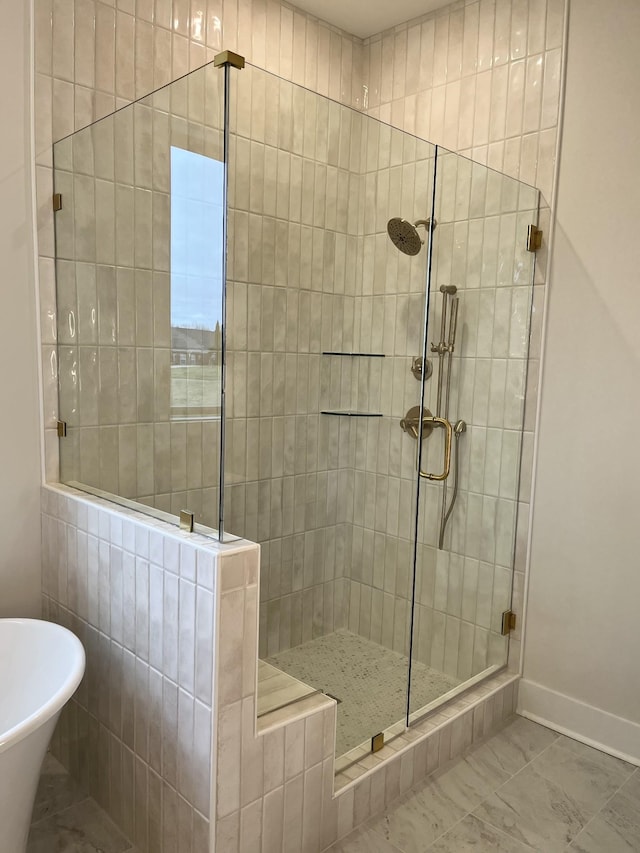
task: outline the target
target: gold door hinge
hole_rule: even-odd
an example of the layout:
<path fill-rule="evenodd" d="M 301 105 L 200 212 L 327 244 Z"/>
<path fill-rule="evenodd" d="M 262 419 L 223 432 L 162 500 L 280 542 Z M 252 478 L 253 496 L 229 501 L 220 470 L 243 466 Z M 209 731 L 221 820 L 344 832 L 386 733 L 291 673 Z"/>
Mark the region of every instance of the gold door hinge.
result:
<path fill-rule="evenodd" d="M 181 510 L 179 518 L 179 525 L 181 529 L 187 532 L 193 532 L 194 524 L 194 514 L 187 510 Z"/>
<path fill-rule="evenodd" d="M 383 748 L 384 744 L 384 733 L 380 732 L 373 736 L 371 740 L 371 752 L 375 753 L 379 751 Z"/>
<path fill-rule="evenodd" d="M 516 615 L 512 610 L 508 610 L 503 612 L 502 617 L 502 623 L 501 632 L 503 636 L 507 635 L 516 628 Z"/>
<path fill-rule="evenodd" d="M 236 53 L 227 50 L 217 54 L 214 58 L 214 67 L 221 67 L 230 66 L 242 70 L 245 66 L 245 57 Z"/>
<path fill-rule="evenodd" d="M 543 231 L 532 224 L 528 226 L 527 243 L 527 251 L 535 253 L 542 247 L 542 241 Z"/>
<path fill-rule="evenodd" d="M 60 211 L 63 205 L 62 202 L 62 193 L 55 193 L 52 200 L 52 204 L 54 212 Z"/>
<path fill-rule="evenodd" d="M 67 436 L 67 423 L 59 420 L 57 423 L 57 431 L 58 437 L 62 438 Z"/>

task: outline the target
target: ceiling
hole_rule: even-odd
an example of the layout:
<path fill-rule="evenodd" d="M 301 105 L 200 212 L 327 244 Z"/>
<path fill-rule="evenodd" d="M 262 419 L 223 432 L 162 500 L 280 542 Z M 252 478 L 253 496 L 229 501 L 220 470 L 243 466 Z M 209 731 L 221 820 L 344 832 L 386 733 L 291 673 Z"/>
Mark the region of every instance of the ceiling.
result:
<path fill-rule="evenodd" d="M 288 0 L 291 4 L 349 33 L 362 38 L 366 38 L 412 19 L 423 15 L 448 4 L 452 0 Z"/>

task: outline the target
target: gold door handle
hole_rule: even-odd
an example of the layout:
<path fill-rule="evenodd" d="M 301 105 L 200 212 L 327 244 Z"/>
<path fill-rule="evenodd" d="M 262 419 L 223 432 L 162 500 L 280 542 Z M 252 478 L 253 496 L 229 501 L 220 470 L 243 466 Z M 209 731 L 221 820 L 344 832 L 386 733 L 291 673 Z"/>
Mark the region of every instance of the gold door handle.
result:
<path fill-rule="evenodd" d="M 444 462 L 444 471 L 440 474 L 436 474 L 424 472 L 420 468 L 419 473 L 421 477 L 433 481 L 443 481 L 447 479 L 449 475 L 450 469 L 453 428 L 449 420 L 444 418 L 433 416 L 428 416 L 423 419 L 423 426 L 426 424 L 431 424 L 445 429 Z"/>

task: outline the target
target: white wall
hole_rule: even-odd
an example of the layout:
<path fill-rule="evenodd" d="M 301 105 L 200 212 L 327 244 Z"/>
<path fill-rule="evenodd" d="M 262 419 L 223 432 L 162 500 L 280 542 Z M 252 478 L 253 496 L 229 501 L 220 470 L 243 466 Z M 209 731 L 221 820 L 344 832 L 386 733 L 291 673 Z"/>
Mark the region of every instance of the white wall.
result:
<path fill-rule="evenodd" d="M 640 759 L 640 730 L 629 723 L 640 724 L 640 326 L 640 148 L 640 4 L 635 0 L 578 0 L 571 5 L 564 128 L 559 175 L 556 240 L 553 252 L 537 471 L 522 710 Z"/>
<path fill-rule="evenodd" d="M 40 419 L 38 403 L 35 291 L 33 276 L 33 243 L 31 213 L 29 121 L 29 3 L 0 0 L 0 96 L 2 128 L 0 132 L 0 555 L 0 615 L 38 615 L 40 608 Z"/>

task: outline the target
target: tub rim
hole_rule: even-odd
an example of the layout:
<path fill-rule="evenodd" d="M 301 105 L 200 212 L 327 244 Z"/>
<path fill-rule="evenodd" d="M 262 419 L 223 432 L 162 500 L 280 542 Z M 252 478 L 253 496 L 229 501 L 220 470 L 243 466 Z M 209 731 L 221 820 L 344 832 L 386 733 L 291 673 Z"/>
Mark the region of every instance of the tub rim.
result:
<path fill-rule="evenodd" d="M 53 626 L 54 631 L 62 632 L 67 635 L 71 641 L 72 653 L 70 661 L 71 665 L 68 673 L 60 688 L 45 702 L 33 712 L 5 731 L 0 733 L 0 755 L 4 752 L 33 733 L 63 708 L 78 688 L 84 674 L 86 662 L 86 656 L 84 648 L 81 642 L 75 634 L 67 628 L 57 623 L 42 619 L 9 617 L 0 619 L 0 625 L 8 623 L 22 625 L 35 624 Z M 44 630 L 52 630 L 48 627 Z"/>

